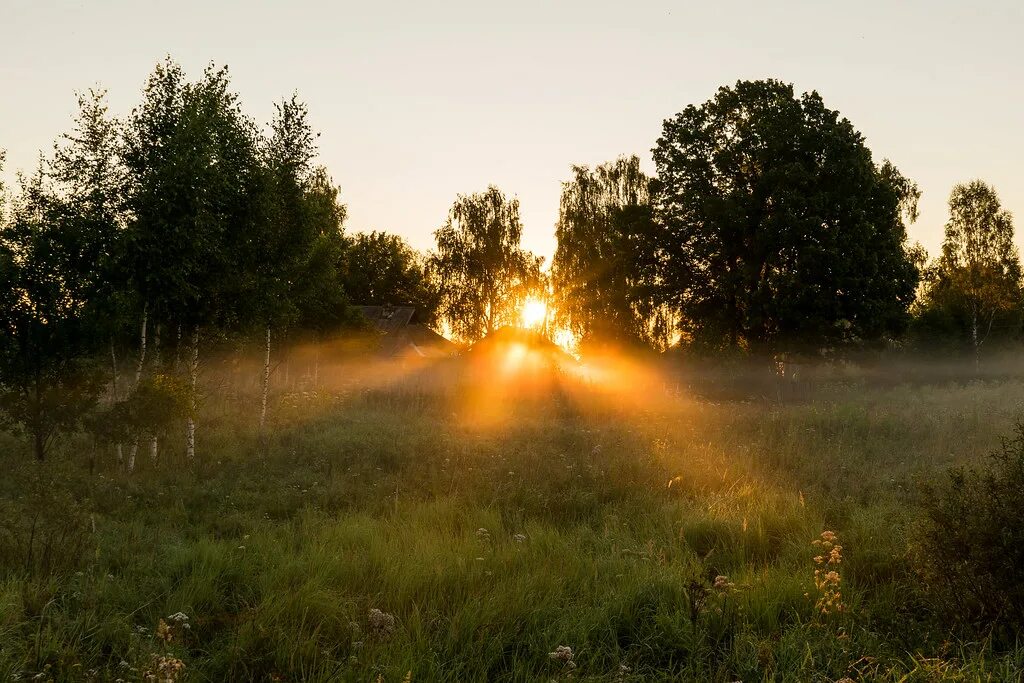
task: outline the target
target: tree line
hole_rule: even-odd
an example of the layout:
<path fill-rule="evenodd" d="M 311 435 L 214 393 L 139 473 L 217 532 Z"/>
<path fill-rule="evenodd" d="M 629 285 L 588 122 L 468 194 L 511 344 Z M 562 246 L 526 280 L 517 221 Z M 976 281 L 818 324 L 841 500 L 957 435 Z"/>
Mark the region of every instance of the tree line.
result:
<path fill-rule="evenodd" d="M 592 167 L 574 166 L 562 190 L 551 269 L 521 245 L 519 202 L 494 186 L 456 198 L 430 252 L 421 254 L 396 235 L 380 232 L 348 234 L 338 189 L 320 163 L 306 106 L 294 96 L 276 103 L 272 120 L 261 126 L 245 113 L 225 68 L 209 67 L 194 81 L 169 57 L 149 74 L 139 103 L 123 120 L 110 116 L 102 90 L 81 94 L 73 126 L 14 188 L 0 190 L 0 416 L 29 434 L 40 460 L 59 431 L 86 427 L 131 469 L 141 448 L 156 460 L 162 435 L 184 426 L 187 458 L 194 459 L 198 376 L 203 350 L 228 337 L 258 343 L 263 357 L 259 430 L 265 432 L 274 348 L 299 339 L 314 339 L 362 324 L 352 304 L 413 304 L 421 319 L 468 343 L 516 321 L 526 297 L 544 298 L 552 309 L 552 325 L 571 331 L 584 351 L 604 344 L 661 350 L 674 346 L 696 353 L 778 354 L 906 344 L 960 345 L 977 353 L 990 339 L 1019 337 L 1022 324 L 1021 268 L 1013 241 L 1013 220 L 989 185 L 977 180 L 953 188 L 942 254 L 930 261 L 921 246 L 908 243 L 907 226 L 917 218 L 918 187 L 889 161 L 875 162 L 860 133 L 814 92 L 799 95 L 779 80 L 740 82 L 666 120 L 652 151 L 656 174 L 646 176 L 636 155 Z"/>

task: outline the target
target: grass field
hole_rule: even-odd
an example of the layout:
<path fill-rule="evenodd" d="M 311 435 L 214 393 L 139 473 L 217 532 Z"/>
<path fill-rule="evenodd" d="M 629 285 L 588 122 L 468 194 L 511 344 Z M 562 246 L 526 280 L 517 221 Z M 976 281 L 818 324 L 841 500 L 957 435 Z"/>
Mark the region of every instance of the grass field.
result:
<path fill-rule="evenodd" d="M 952 638 L 919 588 L 913 553 L 920 481 L 935 480 L 953 463 L 979 461 L 1024 412 L 1024 384 L 1012 381 L 870 388 L 857 383 L 833 386 L 810 401 L 782 404 L 753 400 L 716 403 L 650 389 L 627 394 L 601 390 L 597 384 L 512 397 L 485 392 L 471 401 L 386 391 L 281 394 L 273 405 L 274 430 L 265 451 L 255 436 L 252 401 L 208 401 L 200 431 L 200 463 L 187 467 L 174 440 L 167 441 L 157 466 L 145 459 L 130 477 L 83 439 L 66 440 L 48 463 L 36 464 L 14 436 L 0 437 L 0 680 L 310 680 L 396 681 L 669 680 L 1017 680 L 1024 669 L 1024 649 L 996 649 L 986 641 Z M 822 614 L 814 574 L 823 531 L 837 533 L 842 559 L 832 610 Z"/>

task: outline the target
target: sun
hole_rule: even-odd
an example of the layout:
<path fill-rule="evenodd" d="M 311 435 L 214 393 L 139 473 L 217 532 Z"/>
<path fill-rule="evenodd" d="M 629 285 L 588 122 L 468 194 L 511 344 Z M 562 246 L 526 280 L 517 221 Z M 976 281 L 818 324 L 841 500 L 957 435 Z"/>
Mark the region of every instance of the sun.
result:
<path fill-rule="evenodd" d="M 547 312 L 547 304 L 542 300 L 533 297 L 525 299 L 521 309 L 521 322 L 523 327 L 529 329 L 537 329 L 541 327 L 545 320 Z"/>

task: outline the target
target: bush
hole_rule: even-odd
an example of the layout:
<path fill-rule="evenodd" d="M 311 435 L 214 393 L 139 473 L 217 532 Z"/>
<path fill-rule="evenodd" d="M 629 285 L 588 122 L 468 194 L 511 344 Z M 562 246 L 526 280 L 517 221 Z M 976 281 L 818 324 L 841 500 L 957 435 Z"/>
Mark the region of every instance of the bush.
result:
<path fill-rule="evenodd" d="M 1024 423 L 1018 423 L 1014 437 L 1003 440 L 1002 447 L 990 455 L 990 467 L 982 470 L 962 467 L 950 470 L 947 480 L 938 485 L 924 487 L 924 518 L 919 537 L 920 565 L 927 590 L 933 594 L 934 603 L 944 617 L 962 625 L 992 630 L 997 638 L 1012 638 L 1024 625 L 1024 526 L 1020 517 L 1024 506 Z"/>

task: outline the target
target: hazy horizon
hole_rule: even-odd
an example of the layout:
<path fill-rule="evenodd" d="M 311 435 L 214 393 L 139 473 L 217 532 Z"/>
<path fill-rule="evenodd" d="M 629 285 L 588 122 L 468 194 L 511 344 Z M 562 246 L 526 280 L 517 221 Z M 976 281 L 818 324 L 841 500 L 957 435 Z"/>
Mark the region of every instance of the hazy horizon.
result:
<path fill-rule="evenodd" d="M 839 9 L 808 2 L 676 6 L 665 1 L 607 5 L 599 3 L 521 4 L 448 3 L 442 10 L 418 4 L 292 3 L 277 8 L 267 4 L 178 2 L 170 13 L 149 2 L 55 2 L 45 7 L 20 0 L 4 0 L 6 18 L 0 32 L 0 77 L 5 95 L 0 118 L 0 147 L 8 151 L 4 179 L 34 167 L 38 154 L 70 127 L 77 92 L 98 85 L 107 89 L 112 113 L 123 117 L 139 100 L 144 79 L 158 61 L 169 54 L 195 78 L 207 63 L 227 64 L 246 111 L 263 123 L 270 118 L 272 103 L 296 91 L 307 103 L 318 131 L 322 163 L 329 169 L 349 210 L 348 231 L 384 230 L 405 236 L 417 248 L 427 248 L 457 194 L 478 191 L 493 183 L 520 200 L 525 246 L 551 259 L 560 188 L 572 164 L 596 164 L 623 154 L 638 154 L 651 172 L 650 154 L 664 119 L 739 79 L 774 77 L 794 84 L 798 91 L 819 90 L 827 105 L 845 115 L 864 136 L 877 161 L 888 157 L 923 190 L 920 219 L 909 231 L 934 256 L 940 243 L 951 185 L 978 177 L 995 186 L 1005 207 L 1024 218 L 1024 184 L 1018 161 L 1024 154 L 1024 137 L 1016 133 L 1024 108 L 1018 73 L 1024 61 L 1024 6 L 1004 0 L 984 4 L 912 2 L 893 7 L 874 1 Z"/>

